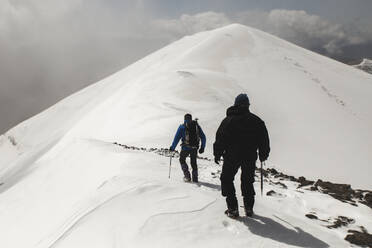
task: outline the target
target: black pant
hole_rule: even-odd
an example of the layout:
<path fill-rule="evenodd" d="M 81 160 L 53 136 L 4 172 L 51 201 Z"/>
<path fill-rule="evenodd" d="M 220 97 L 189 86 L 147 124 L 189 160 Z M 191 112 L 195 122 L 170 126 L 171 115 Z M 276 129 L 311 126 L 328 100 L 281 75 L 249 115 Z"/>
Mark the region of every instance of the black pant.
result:
<path fill-rule="evenodd" d="M 186 159 L 189 155 L 192 169 L 192 177 L 193 181 L 197 181 L 198 179 L 197 157 L 197 149 L 193 149 L 189 150 L 181 150 L 180 156 L 179 160 L 185 177 L 191 179 L 191 178 L 188 166 L 186 162 Z"/>
<path fill-rule="evenodd" d="M 233 181 L 236 174 L 241 167 L 241 189 L 242 195 L 244 199 L 244 207 L 252 209 L 254 204 L 254 200 L 255 192 L 253 184 L 255 180 L 254 176 L 255 172 L 256 161 L 234 161 L 234 159 L 230 159 L 225 157 L 221 175 L 220 179 L 221 181 L 222 195 L 226 197 L 226 201 L 229 208 L 233 209 L 237 209 L 238 205 L 236 197 L 236 193 Z"/>

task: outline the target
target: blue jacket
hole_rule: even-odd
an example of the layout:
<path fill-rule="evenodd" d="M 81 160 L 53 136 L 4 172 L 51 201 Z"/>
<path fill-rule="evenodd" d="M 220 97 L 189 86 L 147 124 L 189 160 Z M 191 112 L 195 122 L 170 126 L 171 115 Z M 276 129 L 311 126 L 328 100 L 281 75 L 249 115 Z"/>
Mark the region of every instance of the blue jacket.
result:
<path fill-rule="evenodd" d="M 182 143 L 184 143 L 186 134 L 186 130 L 185 123 L 183 124 L 181 124 L 178 129 L 174 138 L 171 148 L 173 150 L 176 148 L 178 143 L 180 139 L 182 139 Z M 198 124 L 199 133 L 201 141 L 201 148 L 204 149 L 206 144 L 206 137 L 201 127 Z M 189 150 L 193 149 L 191 147 L 183 146 L 182 145 L 182 150 Z"/>

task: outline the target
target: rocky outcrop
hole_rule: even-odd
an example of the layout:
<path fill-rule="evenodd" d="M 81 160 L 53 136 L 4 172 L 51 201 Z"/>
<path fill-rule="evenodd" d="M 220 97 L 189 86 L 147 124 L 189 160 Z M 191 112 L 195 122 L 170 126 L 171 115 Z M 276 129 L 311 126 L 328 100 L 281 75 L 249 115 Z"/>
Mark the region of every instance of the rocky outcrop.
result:
<path fill-rule="evenodd" d="M 365 231 L 362 232 L 354 230 L 349 230 L 348 232 L 349 234 L 344 239 L 353 244 L 365 247 L 372 247 L 372 235 L 368 233 Z"/>
<path fill-rule="evenodd" d="M 368 73 L 372 74 L 372 60 L 368 59 L 363 59 L 363 60 L 360 64 L 356 65 L 353 65 L 354 67 L 364 71 Z"/>
<path fill-rule="evenodd" d="M 330 225 L 326 226 L 330 229 L 338 228 L 344 226 L 348 226 L 350 224 L 354 223 L 355 221 L 354 219 L 343 216 L 338 216 L 335 220 L 332 225 Z"/>
<path fill-rule="evenodd" d="M 350 184 L 339 184 L 326 181 L 318 180 L 316 182 L 309 180 L 302 176 L 298 178 L 291 176 L 287 175 L 272 168 L 268 168 L 264 174 L 266 176 L 270 175 L 274 178 L 296 182 L 298 183 L 298 188 L 303 188 L 307 190 L 316 191 L 329 195 L 336 199 L 341 201 L 352 205 L 356 205 L 356 203 L 360 203 L 372 208 L 372 191 L 356 189 L 356 190 L 352 189 Z M 271 182 L 274 184 L 284 184 L 281 182 Z"/>
<path fill-rule="evenodd" d="M 356 205 L 356 203 L 361 203 L 371 208 L 372 208 L 372 191 L 366 190 L 353 190 L 349 184 L 339 184 L 320 180 L 320 179 L 315 182 L 311 180 L 309 180 L 302 176 L 298 178 L 280 172 L 273 168 L 262 169 L 263 176 L 267 178 L 271 177 L 282 180 L 286 180 L 298 183 L 297 188 L 302 188 L 307 190 L 318 191 L 331 196 L 336 199 L 349 204 Z M 171 151 L 166 148 L 149 148 L 130 146 L 114 142 L 113 144 L 121 147 L 128 150 L 136 150 L 138 151 L 155 153 L 162 156 L 173 157 L 179 157 L 178 151 Z M 275 182 L 270 180 L 270 183 L 279 185 L 286 190 L 287 186 L 282 182 Z M 209 161 L 212 159 L 205 157 L 199 157 L 198 155 L 198 159 Z M 262 171 L 258 168 L 257 171 L 259 173 Z"/>

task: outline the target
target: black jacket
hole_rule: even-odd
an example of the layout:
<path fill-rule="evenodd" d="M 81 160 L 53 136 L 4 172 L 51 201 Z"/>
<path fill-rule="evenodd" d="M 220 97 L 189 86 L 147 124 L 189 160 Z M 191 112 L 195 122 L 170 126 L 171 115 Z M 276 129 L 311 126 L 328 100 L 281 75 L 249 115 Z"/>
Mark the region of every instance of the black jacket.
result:
<path fill-rule="evenodd" d="M 269 138 L 265 123 L 258 117 L 250 112 L 248 106 L 233 106 L 227 109 L 227 117 L 222 122 L 216 133 L 216 140 L 214 144 L 214 156 L 219 158 L 224 155 L 225 158 L 233 158 L 234 160 L 247 161 L 257 160 L 257 149 L 259 152 L 259 157 L 262 162 L 267 159 L 270 151 Z"/>

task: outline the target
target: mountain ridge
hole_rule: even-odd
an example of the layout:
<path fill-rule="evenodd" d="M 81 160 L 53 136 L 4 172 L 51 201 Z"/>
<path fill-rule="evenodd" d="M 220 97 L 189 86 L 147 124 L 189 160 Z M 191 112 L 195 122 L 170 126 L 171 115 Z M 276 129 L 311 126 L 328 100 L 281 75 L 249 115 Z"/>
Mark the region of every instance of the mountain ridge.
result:
<path fill-rule="evenodd" d="M 54 112 L 53 116 L 64 116 L 59 121 L 58 117 L 49 118 L 45 129 L 29 131 L 31 125 L 24 122 L 4 135 L 15 138 L 19 147 L 31 147 L 36 144 L 28 144 L 27 137 L 30 137 L 31 142 L 49 139 L 51 132 L 60 137 L 68 133 L 68 129 L 82 122 L 88 127 L 97 117 L 89 118 L 87 113 L 93 113 L 107 102 L 113 103 L 107 108 L 121 111 L 113 99 L 118 99 L 119 104 L 130 104 L 130 98 L 134 103 L 137 97 L 156 85 L 158 91 L 168 92 L 153 102 L 163 103 L 170 103 L 179 99 L 192 100 L 192 94 L 186 93 L 194 86 L 205 95 L 194 95 L 194 100 L 204 99 L 205 103 L 197 105 L 204 111 L 217 99 L 217 105 L 213 106 L 221 109 L 216 119 L 222 119 L 225 110 L 236 94 L 246 91 L 252 99 L 252 110 L 263 114 L 262 106 L 269 108 L 264 112 L 271 113 L 267 122 L 272 130 L 285 123 L 275 124 L 279 117 L 277 111 L 287 118 L 292 118 L 296 115 L 303 120 L 296 123 L 287 122 L 286 125 L 303 125 L 302 132 L 307 132 L 306 122 L 312 121 L 301 110 L 293 108 L 287 112 L 285 104 L 278 109 L 273 108 L 279 104 L 278 99 L 280 93 L 289 104 L 295 104 L 318 116 L 318 121 L 335 125 L 344 122 L 342 129 L 330 137 L 339 140 L 345 131 L 353 135 L 355 144 L 344 151 L 355 149 L 357 156 L 365 156 L 359 149 L 366 150 L 367 144 L 357 149 L 358 142 L 367 142 L 353 129 L 369 130 L 368 125 L 372 125 L 372 119 L 369 113 L 367 96 L 371 91 L 371 79 L 350 69 L 345 65 L 320 55 L 315 55 L 311 52 L 306 52 L 303 64 L 295 59 L 291 58 L 292 48 L 298 47 L 278 38 L 272 39 L 268 38 L 273 36 L 238 24 L 234 24 L 217 30 L 204 32 L 181 39 L 105 79 L 67 98 L 74 98 L 79 103 L 64 101 L 41 113 L 39 117 L 31 118 L 29 122 L 36 122 L 35 126 L 43 125 L 44 117 L 47 112 Z M 110 138 L 114 135 L 122 136 L 120 129 L 112 126 L 112 133 L 98 128 L 98 132 L 107 133 L 104 138 Z M 363 91 L 348 82 L 352 74 L 359 77 L 359 87 L 367 89 Z M 331 62 L 326 72 L 318 64 L 314 69 L 313 59 L 326 63 Z M 303 150 L 316 148 L 326 141 L 323 137 L 319 136 L 314 144 Z M 328 106 L 328 119 L 318 111 L 326 111 L 321 106 L 317 107 L 319 99 L 324 106 Z M 177 71 L 184 71 L 197 77 L 181 78 Z M 177 106 L 177 108 L 192 112 L 198 111 L 190 106 Z M 86 128 L 81 128 L 78 135 L 96 136 L 92 133 L 83 134 Z M 274 102 L 272 106 L 264 100 L 266 96 Z M 178 54 L 179 48 L 186 45 L 189 49 L 181 49 L 184 53 Z M 286 159 L 275 163 L 280 164 L 292 163 Z M 177 85 L 171 82 L 163 83 L 164 78 L 174 82 L 181 82 Z M 67 117 L 60 109 L 74 114 Z M 278 95 L 272 94 L 270 89 L 274 87 Z M 211 123 L 213 129 L 217 129 L 218 123 Z M 125 103 L 121 103 L 120 98 L 129 98 Z M 334 101 L 336 107 L 332 107 L 328 100 Z M 274 142 L 284 138 L 274 136 Z M 38 139 L 29 134 L 37 132 Z M 338 142 L 330 142 L 343 149 Z M 143 76 L 131 78 L 135 73 Z M 351 93 L 364 98 L 351 97 Z M 145 100 L 144 106 L 153 104 Z M 50 123 L 57 125 L 49 130 Z M 317 74 L 322 73 L 324 78 L 320 79 Z M 206 117 L 207 121 L 211 122 L 214 118 Z M 177 88 L 184 90 L 184 97 Z M 297 48 L 296 51 L 307 51 L 302 48 Z M 213 138 L 213 130 L 207 136 Z M 349 69 L 344 76 L 338 75 Z M 283 167 L 286 172 L 293 173 L 293 168 L 288 171 Z M 124 127 L 128 124 L 121 118 Z M 168 133 L 167 127 L 161 132 Z M 106 115 L 103 111 L 97 115 Z M 291 142 L 297 145 L 299 140 Z M 73 112 L 74 108 L 82 111 Z M 179 97 L 171 99 L 178 93 Z M 337 152 L 331 156 L 338 157 Z M 300 84 L 299 79 L 306 81 Z M 213 44 L 221 47 L 213 48 Z M 203 82 L 207 87 L 199 85 Z M 313 93 L 304 94 L 308 90 Z M 123 110 L 129 107 L 123 105 Z M 283 86 L 276 86 L 280 82 Z M 216 87 L 221 88 L 218 93 Z M 84 121 L 87 117 L 91 121 Z M 279 147 L 283 145 L 273 143 Z M 304 134 L 297 133 L 298 137 Z M 311 66 L 305 65 L 312 62 Z M 315 99 L 310 99 L 310 94 Z M 160 145 L 165 145 L 163 140 Z M 236 46 L 242 43 L 242 47 Z M 325 153 L 319 150 L 319 154 Z M 314 86 L 305 85 L 310 83 Z M 136 113 L 132 116 L 137 118 Z"/>
<path fill-rule="evenodd" d="M 264 247 L 278 246 L 349 247 L 344 239 L 346 229 L 332 231 L 325 229 L 321 220 L 335 220 L 339 216 L 346 216 L 356 221 L 348 226 L 361 231 L 360 226 L 371 230 L 370 208 L 357 202 L 357 207 L 336 200 L 327 195 L 298 189 L 298 182 L 286 182 L 287 190 L 271 177 L 265 180 L 265 190 L 279 193 L 269 197 L 256 198 L 256 219 L 232 222 L 223 215 L 225 204 L 218 189 L 220 167 L 207 160 L 199 160 L 201 185 L 184 184 L 177 161 L 173 160 L 171 175 L 169 180 L 169 160 L 139 151 L 123 150 L 111 142 L 140 147 L 168 147 L 186 111 L 199 118 L 199 122 L 207 136 L 206 156 L 211 157 L 215 132 L 238 93 L 246 92 L 251 100 L 251 110 L 266 122 L 272 142 L 272 152 L 268 162 L 269 167 L 297 177 L 306 176 L 307 180 L 320 178 L 367 189 L 371 188 L 369 173 L 371 134 L 370 94 L 372 89 L 372 80 L 370 76 L 355 69 L 303 49 L 257 30 L 240 25 L 232 25 L 219 29 L 200 33 L 179 40 L 105 79 L 80 91 L 61 101 L 47 110 L 16 126 L 0 137 L 0 231 L 3 235 L 0 241 L 8 247 L 91 247 L 125 245 L 140 247 L 157 246 L 165 247 L 177 242 L 181 248 L 193 244 L 197 247 L 213 246 L 221 247 L 260 243 Z M 304 215 L 315 212 L 319 217 L 319 221 L 307 219 Z"/>

